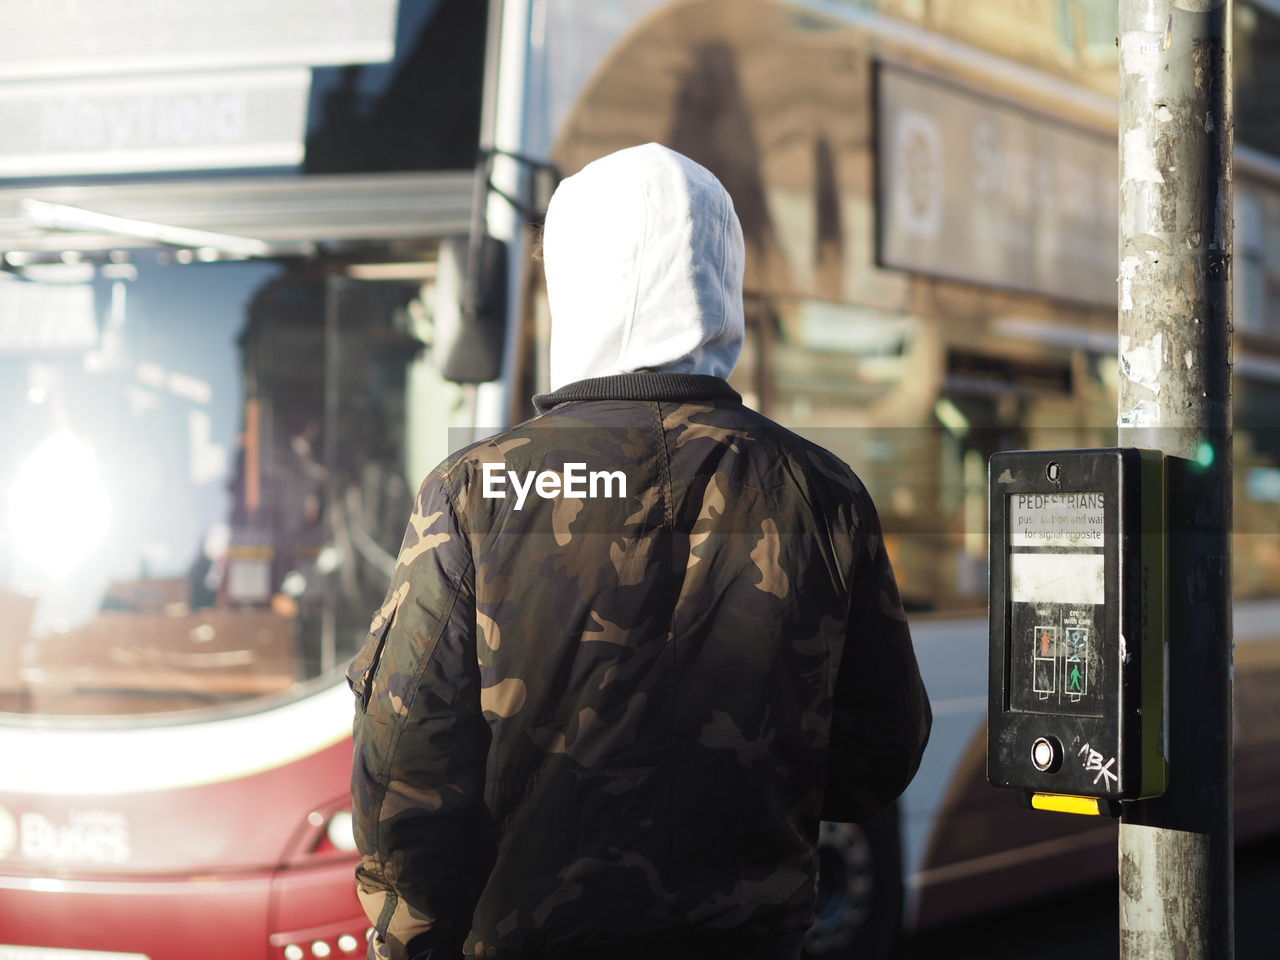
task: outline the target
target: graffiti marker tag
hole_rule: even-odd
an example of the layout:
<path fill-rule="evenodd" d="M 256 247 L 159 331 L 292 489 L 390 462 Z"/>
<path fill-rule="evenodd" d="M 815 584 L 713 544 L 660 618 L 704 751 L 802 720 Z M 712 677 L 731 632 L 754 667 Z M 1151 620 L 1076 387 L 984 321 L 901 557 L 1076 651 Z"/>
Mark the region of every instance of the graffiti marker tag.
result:
<path fill-rule="evenodd" d="M 1105 777 L 1105 785 L 1108 790 L 1112 789 L 1112 781 L 1118 782 L 1118 775 L 1112 769 L 1116 761 L 1114 756 L 1104 763 L 1102 754 L 1091 748 L 1090 744 L 1086 743 L 1080 748 L 1079 755 L 1087 755 L 1083 765 L 1086 772 L 1098 772 L 1093 781 L 1095 785 Z"/>

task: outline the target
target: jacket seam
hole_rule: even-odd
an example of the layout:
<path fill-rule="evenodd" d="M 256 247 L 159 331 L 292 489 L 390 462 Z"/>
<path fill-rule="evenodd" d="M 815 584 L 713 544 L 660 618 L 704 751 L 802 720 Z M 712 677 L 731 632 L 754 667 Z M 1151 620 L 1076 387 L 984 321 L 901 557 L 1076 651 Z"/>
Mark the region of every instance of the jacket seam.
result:
<path fill-rule="evenodd" d="M 430 651 L 424 659 L 415 674 L 413 688 L 405 704 L 403 714 L 397 713 L 395 729 L 392 740 L 389 746 L 386 768 L 382 773 L 383 779 L 382 785 L 383 789 L 378 805 L 379 824 L 381 821 L 381 814 L 395 761 L 398 754 L 399 745 L 410 714 L 420 691 L 424 675 L 434 658 L 440 641 L 448 627 L 462 587 L 462 576 L 455 584 L 449 604 L 441 619 L 441 629 L 435 636 Z M 472 566 L 470 560 L 463 572 L 463 578 Z"/>
<path fill-rule="evenodd" d="M 656 418 L 655 424 L 661 457 L 660 466 L 661 473 L 660 477 L 663 487 L 664 525 L 668 530 L 674 527 L 673 495 L 671 479 L 671 471 L 670 454 L 668 449 L 662 409 L 662 401 L 653 401 L 653 406 Z"/>
<path fill-rule="evenodd" d="M 474 558 L 472 554 L 472 532 L 464 517 L 457 507 L 455 500 L 454 493 L 450 488 L 450 483 L 447 477 L 442 476 L 442 481 L 441 485 L 450 514 L 460 531 L 464 536 L 464 542 L 466 546 L 469 562 L 467 567 L 463 571 L 463 577 L 474 564 Z M 469 468 L 465 475 L 470 476 Z"/>
<path fill-rule="evenodd" d="M 674 716 L 676 703 L 678 699 L 679 662 L 677 644 L 673 628 L 679 605 L 677 601 L 672 607 L 671 617 L 668 621 L 666 652 L 668 659 L 669 680 L 666 686 L 667 701 L 663 714 L 666 719 L 666 767 L 673 770 L 676 764 Z M 658 439 L 660 449 L 664 504 L 664 522 L 668 531 L 674 531 L 674 515 L 670 457 L 661 401 L 654 401 Z M 667 832 L 667 873 L 674 876 L 677 860 L 677 854 L 674 829 Z M 667 823 L 675 823 L 674 797 L 669 778 L 664 778 L 667 786 Z"/>
<path fill-rule="evenodd" d="M 393 737 L 389 747 L 385 769 L 379 772 L 376 780 L 381 788 L 377 806 L 377 829 L 375 835 L 374 858 L 387 898 L 378 919 L 378 930 L 386 930 L 401 898 L 397 886 L 384 878 L 388 861 L 384 853 L 386 847 L 382 813 L 401 739 L 410 713 L 420 690 L 425 672 L 433 660 L 441 638 L 446 630 L 461 591 L 463 579 L 473 564 L 470 558 L 462 576 L 456 581 L 448 607 L 441 621 L 442 626 L 428 654 L 415 675 L 415 681 L 403 714 L 397 714 Z"/>
<path fill-rule="evenodd" d="M 382 813 L 401 741 L 407 722 L 420 691 L 425 673 L 433 661 L 441 640 L 449 625 L 466 577 L 474 569 L 474 557 L 471 551 L 470 533 L 456 509 L 447 478 L 441 475 L 441 489 L 451 517 L 465 536 L 464 543 L 467 553 L 467 563 L 453 582 L 453 590 L 447 607 L 440 621 L 440 630 L 435 636 L 429 652 L 416 672 L 412 691 L 404 705 L 404 714 L 397 714 L 392 740 L 389 746 L 385 770 L 381 771 L 379 777 L 381 789 L 377 808 L 378 826 L 375 844 L 378 864 L 385 865 L 386 861 L 381 854 L 385 847 Z M 392 894 L 398 898 L 398 890 Z M 384 647 L 388 638 L 384 636 Z"/>
<path fill-rule="evenodd" d="M 405 703 L 405 713 L 397 715 L 393 739 L 389 747 L 385 776 L 382 780 L 383 794 L 379 800 L 378 811 L 380 816 L 396 755 L 407 717 L 418 694 L 423 676 L 434 658 L 439 642 L 448 626 L 465 578 L 474 566 L 470 543 L 470 532 L 455 507 L 446 476 L 441 475 L 441 489 L 452 518 L 464 535 L 463 542 L 467 550 L 467 563 L 456 578 L 450 577 L 453 588 L 448 606 L 441 620 L 440 632 L 435 636 L 430 651 L 415 674 L 415 682 L 409 698 Z M 394 616 L 388 623 L 380 647 L 384 652 Z M 409 572 L 407 582 L 412 581 L 412 572 Z"/>

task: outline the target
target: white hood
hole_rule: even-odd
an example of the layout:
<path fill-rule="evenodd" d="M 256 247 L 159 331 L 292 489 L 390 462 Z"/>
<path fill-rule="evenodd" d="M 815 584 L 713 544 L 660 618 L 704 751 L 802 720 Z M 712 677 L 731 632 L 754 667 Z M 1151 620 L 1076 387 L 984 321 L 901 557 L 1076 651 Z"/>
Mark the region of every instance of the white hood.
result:
<path fill-rule="evenodd" d="M 729 193 L 709 170 L 656 142 L 621 150 L 593 162 L 561 183 L 551 200 L 545 222 L 543 256 L 551 317 L 550 388 L 554 390 L 577 380 L 642 370 L 704 374 L 727 378 L 740 354 L 744 331 L 742 292 L 745 242 Z"/>

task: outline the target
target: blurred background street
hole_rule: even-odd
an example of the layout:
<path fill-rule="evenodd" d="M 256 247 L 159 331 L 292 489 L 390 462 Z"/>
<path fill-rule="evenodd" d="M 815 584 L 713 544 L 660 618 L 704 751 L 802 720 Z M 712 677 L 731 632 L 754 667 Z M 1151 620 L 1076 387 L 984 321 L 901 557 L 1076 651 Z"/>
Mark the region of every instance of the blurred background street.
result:
<path fill-rule="evenodd" d="M 421 480 L 452 451 L 528 418 L 549 381 L 550 310 L 536 247 L 548 197 L 560 179 L 613 150 L 657 140 L 708 167 L 731 194 L 745 237 L 745 347 L 730 380 L 747 406 L 835 452 L 873 495 L 934 710 L 934 732 L 917 776 L 898 804 L 863 826 L 823 825 L 821 916 L 808 944 L 811 959 L 886 960 L 903 914 L 919 917 L 915 959 L 1091 960 L 1116 956 L 1115 827 L 1096 818 L 1032 812 L 987 781 L 989 459 L 995 452 L 1115 446 L 1122 373 L 1187 365 L 1156 341 L 1127 347 L 1118 330 L 1122 55 L 1114 0 L 5 0 L 0 1 L 0 792 L 0 960 L 298 960 L 362 955 L 369 922 L 355 892 L 350 785 L 353 699 L 346 677 L 376 674 L 387 588 Z M 1233 45 L 1232 469 L 1238 957 L 1280 959 L 1280 471 L 1280 0 L 1234 0 L 1229 27 Z M 1012 674 L 1036 669 L 1029 635 Z M 1209 2 L 1175 4 L 1180 24 Z"/>
<path fill-rule="evenodd" d="M 912 939 L 903 952 L 907 960 L 1118 960 L 1118 887 L 1114 880 L 1069 893 L 1024 904 L 1016 908 L 937 930 Z M 1276 921 L 1276 904 L 1280 902 L 1280 841 L 1273 839 L 1244 848 L 1236 853 L 1236 960 L 1270 960 L 1280 955 L 1280 929 Z"/>

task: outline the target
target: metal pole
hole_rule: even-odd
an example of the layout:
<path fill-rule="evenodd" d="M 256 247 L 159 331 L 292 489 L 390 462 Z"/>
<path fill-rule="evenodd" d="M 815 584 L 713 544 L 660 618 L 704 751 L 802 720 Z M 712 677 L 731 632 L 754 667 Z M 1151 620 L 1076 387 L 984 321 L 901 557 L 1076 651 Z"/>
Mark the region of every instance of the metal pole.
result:
<path fill-rule="evenodd" d="M 485 123 L 489 147 L 524 156 L 529 132 L 527 101 L 531 59 L 537 55 L 532 39 L 536 13 L 533 0 L 490 0 L 491 30 L 486 56 L 493 72 L 486 76 Z M 527 233 L 524 218 L 507 200 L 490 191 L 485 200 L 484 218 L 490 236 L 507 243 L 508 294 L 506 342 L 502 376 L 498 381 L 477 386 L 476 438 L 486 436 L 512 423 L 518 399 L 515 394 L 519 384 L 521 331 L 526 303 Z M 494 156 L 491 177 L 493 186 L 512 197 L 525 197 L 526 169 L 510 156 Z"/>
<path fill-rule="evenodd" d="M 1229 960 L 1233 955 L 1233 837 L 1230 549 L 1232 494 L 1230 383 L 1232 171 L 1231 0 L 1120 0 L 1120 158 L 1119 423 L 1121 444 L 1159 449 L 1168 454 L 1168 663 L 1165 725 L 1170 786 L 1163 797 L 1126 805 L 1119 830 L 1121 960 Z"/>
<path fill-rule="evenodd" d="M 324 341 L 324 409 L 323 444 L 326 525 L 333 544 L 340 549 L 347 549 L 342 565 L 324 591 L 321 625 L 320 676 L 328 676 L 336 664 L 337 598 L 339 593 L 337 581 L 354 569 L 355 557 L 351 555 L 349 540 L 343 533 L 340 518 L 342 514 L 342 488 L 337 471 L 341 414 L 341 374 L 343 366 L 340 323 L 343 306 L 342 298 L 348 294 L 350 280 L 338 273 L 327 273 L 325 284 Z"/>

